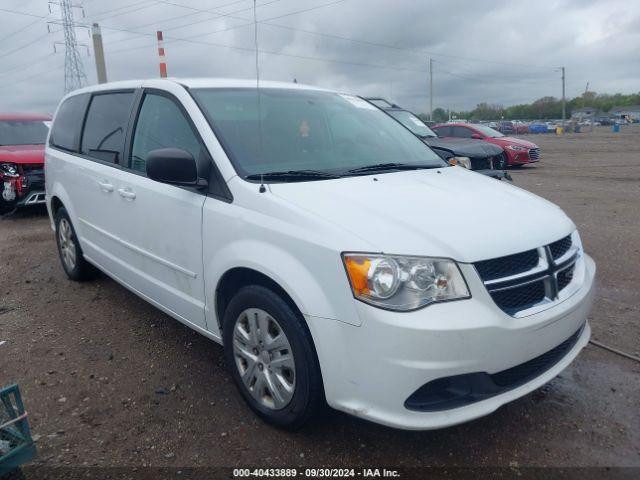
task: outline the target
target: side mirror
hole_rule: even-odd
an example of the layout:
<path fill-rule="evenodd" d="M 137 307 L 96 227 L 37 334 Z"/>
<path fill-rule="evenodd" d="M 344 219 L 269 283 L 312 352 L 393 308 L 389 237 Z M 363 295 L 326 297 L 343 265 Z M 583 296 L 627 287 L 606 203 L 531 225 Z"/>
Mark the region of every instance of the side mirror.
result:
<path fill-rule="evenodd" d="M 186 186 L 198 186 L 198 174 L 196 162 L 192 155 L 188 152 L 181 149 L 173 148 L 163 148 L 150 151 L 147 156 L 146 161 L 146 168 L 147 176 L 153 180 L 164 183 Z"/>
<path fill-rule="evenodd" d="M 481 140 L 483 138 L 482 135 L 481 135 L 477 133 L 473 133 L 471 136 L 472 139 L 477 139 Z"/>

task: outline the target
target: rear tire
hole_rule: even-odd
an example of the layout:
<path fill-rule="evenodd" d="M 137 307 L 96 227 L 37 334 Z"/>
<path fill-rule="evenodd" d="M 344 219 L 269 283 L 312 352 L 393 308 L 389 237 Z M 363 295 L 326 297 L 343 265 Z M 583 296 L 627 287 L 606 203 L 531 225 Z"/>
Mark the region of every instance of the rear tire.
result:
<path fill-rule="evenodd" d="M 318 412 L 324 404 L 324 393 L 320 370 L 311 335 L 303 319 L 281 296 L 262 286 L 253 285 L 241 288 L 231 300 L 224 313 L 223 328 L 223 337 L 226 361 L 237 387 L 248 405 L 261 419 L 278 427 L 293 430 L 301 427 Z"/>
<path fill-rule="evenodd" d="M 88 262 L 85 259 L 74 229 L 68 214 L 64 207 L 60 207 L 55 215 L 56 239 L 60 260 L 63 268 L 68 277 L 75 281 L 85 281 L 95 278 L 98 272 L 96 268 Z"/>

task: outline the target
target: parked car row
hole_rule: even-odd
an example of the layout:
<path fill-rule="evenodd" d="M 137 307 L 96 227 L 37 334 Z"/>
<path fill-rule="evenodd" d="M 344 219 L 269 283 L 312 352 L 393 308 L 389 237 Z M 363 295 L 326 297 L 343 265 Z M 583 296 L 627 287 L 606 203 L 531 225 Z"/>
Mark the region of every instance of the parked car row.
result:
<path fill-rule="evenodd" d="M 450 137 L 442 138 L 413 113 L 387 101 L 381 98 L 365 98 L 371 103 L 385 112 L 401 124 L 419 138 L 446 161 L 500 180 L 511 177 L 504 171 L 508 165 L 508 158 L 502 147 L 496 146 L 470 138 L 454 138 Z"/>
<path fill-rule="evenodd" d="M 424 143 L 459 154 L 465 147 L 452 131 L 435 139 L 400 107 L 379 107 L 357 96 L 296 84 L 242 80 L 220 79 L 153 80 L 110 83 L 83 89 L 67 95 L 57 109 L 46 148 L 46 201 L 63 269 L 71 280 L 90 280 L 98 269 L 164 312 L 222 346 L 229 369 L 242 397 L 259 418 L 283 428 L 299 428 L 326 405 L 397 429 L 433 429 L 457 424 L 488 414 L 550 381 L 571 363 L 590 339 L 588 315 L 594 292 L 595 263 L 584 251 L 576 226 L 559 208 L 528 192 L 449 164 Z M 532 145 L 465 123 L 467 139 L 491 152 L 500 147 L 514 163 L 533 161 Z M 460 128 L 456 124 L 433 128 Z"/>

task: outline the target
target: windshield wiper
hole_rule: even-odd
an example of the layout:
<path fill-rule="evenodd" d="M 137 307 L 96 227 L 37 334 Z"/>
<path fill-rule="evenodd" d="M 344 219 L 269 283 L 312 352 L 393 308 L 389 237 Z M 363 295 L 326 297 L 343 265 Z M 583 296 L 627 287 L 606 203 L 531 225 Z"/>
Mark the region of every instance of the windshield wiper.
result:
<path fill-rule="evenodd" d="M 377 164 L 360 167 L 348 170 L 343 174 L 353 174 L 373 172 L 383 171 L 400 170 L 410 170 L 427 169 L 440 168 L 439 166 L 421 165 L 410 164 L 400 163 L 380 163 L 382 164 Z"/>
<path fill-rule="evenodd" d="M 287 181 L 291 180 L 294 181 L 299 180 L 301 181 L 308 180 L 329 179 L 340 178 L 340 175 L 314 170 L 292 170 L 288 171 L 283 171 L 267 172 L 260 174 L 252 174 L 245 177 L 248 180 L 264 180 Z"/>

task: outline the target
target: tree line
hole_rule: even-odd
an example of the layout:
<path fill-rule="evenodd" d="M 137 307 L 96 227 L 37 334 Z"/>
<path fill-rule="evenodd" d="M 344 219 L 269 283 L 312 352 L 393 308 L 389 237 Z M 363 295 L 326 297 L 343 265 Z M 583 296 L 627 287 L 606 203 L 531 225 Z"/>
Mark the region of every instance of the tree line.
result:
<path fill-rule="evenodd" d="M 546 96 L 527 104 L 521 104 L 504 107 L 500 104 L 479 103 L 473 110 L 467 111 L 451 112 L 451 115 L 459 119 L 478 120 L 496 120 L 503 119 L 508 120 L 519 119 L 523 120 L 552 119 L 562 118 L 562 100 L 552 96 Z M 584 107 L 592 107 L 606 113 L 616 106 L 623 106 L 640 105 L 640 92 L 632 94 L 600 94 L 590 91 L 566 101 L 566 114 L 568 119 L 574 110 Z M 442 122 L 449 120 L 449 113 L 440 107 L 433 110 L 433 121 Z M 428 118 L 428 115 L 419 115 L 424 118 Z"/>

